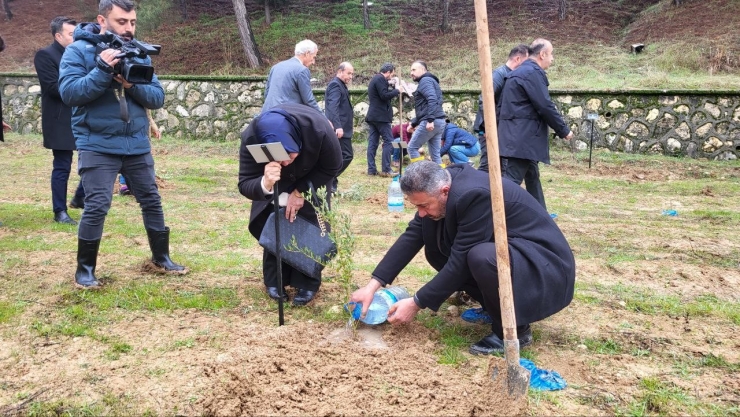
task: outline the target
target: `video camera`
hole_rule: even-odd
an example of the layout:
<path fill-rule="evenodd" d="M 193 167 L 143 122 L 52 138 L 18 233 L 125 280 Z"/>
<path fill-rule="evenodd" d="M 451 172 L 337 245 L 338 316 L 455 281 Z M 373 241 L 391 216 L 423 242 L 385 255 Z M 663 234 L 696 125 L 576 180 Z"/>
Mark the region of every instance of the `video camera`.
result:
<path fill-rule="evenodd" d="M 101 42 L 96 45 L 96 52 L 98 55 L 103 51 L 107 49 L 114 49 L 121 52 L 115 56 L 120 60 L 113 68 L 113 74 L 120 74 L 127 81 L 133 84 L 145 84 L 151 82 L 154 74 L 154 66 L 134 62 L 133 58 L 144 58 L 150 55 L 158 55 L 161 49 L 161 45 L 154 45 L 145 43 L 134 39 L 127 41 L 117 35 L 113 34 L 113 39 L 110 43 Z"/>

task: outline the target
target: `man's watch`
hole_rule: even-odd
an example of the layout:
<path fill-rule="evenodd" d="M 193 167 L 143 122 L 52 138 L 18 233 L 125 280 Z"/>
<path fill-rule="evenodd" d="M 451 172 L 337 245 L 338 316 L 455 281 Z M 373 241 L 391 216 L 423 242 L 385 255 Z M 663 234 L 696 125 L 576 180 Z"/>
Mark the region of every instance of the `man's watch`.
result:
<path fill-rule="evenodd" d="M 106 73 L 110 74 L 114 74 L 114 68 L 103 60 L 99 55 L 96 58 L 96 64 L 97 68 Z"/>

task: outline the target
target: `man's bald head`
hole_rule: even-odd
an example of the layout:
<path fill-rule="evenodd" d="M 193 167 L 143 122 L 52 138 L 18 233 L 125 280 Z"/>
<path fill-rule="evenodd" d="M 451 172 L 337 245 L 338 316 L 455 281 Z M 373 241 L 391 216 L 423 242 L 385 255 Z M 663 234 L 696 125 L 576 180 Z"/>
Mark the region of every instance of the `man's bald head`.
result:
<path fill-rule="evenodd" d="M 547 70 L 551 65 L 554 60 L 553 49 L 551 42 L 543 38 L 538 38 L 533 41 L 529 48 L 529 58 L 535 61 L 542 69 Z"/>
<path fill-rule="evenodd" d="M 410 72 L 411 76 L 414 81 L 418 81 L 421 77 L 421 76 L 427 72 L 427 65 L 425 61 L 417 60 L 412 63 Z"/>
<path fill-rule="evenodd" d="M 338 67 L 336 76 L 343 82 L 347 85 L 351 84 L 354 74 L 354 69 L 351 63 L 347 62 L 342 62 Z"/>

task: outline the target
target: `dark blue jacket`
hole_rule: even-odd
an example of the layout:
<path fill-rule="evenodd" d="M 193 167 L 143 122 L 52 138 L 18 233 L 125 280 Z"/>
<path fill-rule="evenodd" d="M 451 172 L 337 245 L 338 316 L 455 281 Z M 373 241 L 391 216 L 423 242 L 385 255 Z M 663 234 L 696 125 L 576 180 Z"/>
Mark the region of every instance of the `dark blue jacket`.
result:
<path fill-rule="evenodd" d="M 42 131 L 44 148 L 56 150 L 76 150 L 75 139 L 71 127 L 71 117 L 72 109 L 62 102 L 58 86 L 60 62 L 65 49 L 62 45 L 55 41 L 51 45 L 38 51 L 35 55 L 34 62 L 41 89 Z"/>
<path fill-rule="evenodd" d="M 441 155 L 447 154 L 450 148 L 457 145 L 464 146 L 467 148 L 471 147 L 478 143 L 477 138 L 467 131 L 460 128 L 456 125 L 452 123 L 447 123 L 442 139 L 445 142 L 440 151 Z"/>
<path fill-rule="evenodd" d="M 444 119 L 446 116 L 442 108 L 443 101 L 443 97 L 438 78 L 427 71 L 419 78 L 417 91 L 413 92 L 415 109 L 415 116 L 411 121 L 412 126 L 416 127 L 423 121 L 432 122 L 436 119 Z"/>
<path fill-rule="evenodd" d="M 343 138 L 351 138 L 353 133 L 354 117 L 354 111 L 350 99 L 348 89 L 345 83 L 336 76 L 329 83 L 326 89 L 325 96 L 325 115 L 330 120 L 333 125 L 334 129 L 343 128 Z"/>
<path fill-rule="evenodd" d="M 550 98 L 548 90 L 549 83 L 544 70 L 534 61 L 529 59 L 507 76 L 503 89 L 500 108 L 497 121 L 500 156 L 517 158 L 550 163 L 549 153 L 548 126 L 552 128 L 559 137 L 564 138 L 569 134 L 570 130 Z"/>
<path fill-rule="evenodd" d="M 512 70 L 504 64 L 492 71 L 492 75 L 494 90 L 494 102 L 497 113 L 497 120 L 498 118 L 498 110 L 500 107 L 501 94 L 505 82 L 505 78 Z M 473 130 L 476 132 L 485 132 L 485 123 L 483 109 L 482 95 L 480 95 L 478 102 L 479 107 L 473 125 Z"/>
<path fill-rule="evenodd" d="M 393 113 L 391 103 L 393 98 L 399 96 L 399 90 L 395 89 L 390 89 L 388 81 L 382 74 L 376 74 L 371 80 L 368 86 L 368 96 L 369 106 L 365 120 L 368 122 L 389 123 L 393 122 Z"/>
<path fill-rule="evenodd" d="M 422 218 L 417 213 L 404 232 L 388 251 L 371 275 L 384 284 L 390 284 L 423 247 L 426 259 L 438 273 L 415 293 L 422 306 L 436 311 L 449 296 L 474 281 L 471 272 L 477 265 L 468 263 L 468 252 L 479 244 L 494 241 L 489 175 L 464 164 L 447 167 L 452 179 L 446 206 L 446 214 L 443 220 L 435 221 L 427 217 Z M 503 193 L 513 292 L 515 297 L 516 318 L 518 323 L 532 323 L 562 310 L 573 298 L 576 267 L 573 254 L 567 240 L 549 214 L 525 189 L 506 178 L 502 178 Z"/>
<path fill-rule="evenodd" d="M 122 120 L 120 112 L 120 104 L 116 94 L 120 84 L 113 80 L 113 75 L 96 67 L 96 44 L 109 41 L 113 38 L 110 33 L 100 34 L 99 24 L 83 23 L 75 27 L 74 36 L 75 41 L 66 48 L 60 64 L 59 89 L 63 102 L 73 108 L 71 121 L 77 149 L 117 155 L 138 155 L 150 152 L 149 125 L 146 110 L 161 108 L 164 103 L 164 90 L 155 75 L 150 84 L 136 84 L 132 87 L 124 90 L 129 112 L 129 122 Z M 132 58 L 139 64 L 151 65 L 151 58 Z"/>

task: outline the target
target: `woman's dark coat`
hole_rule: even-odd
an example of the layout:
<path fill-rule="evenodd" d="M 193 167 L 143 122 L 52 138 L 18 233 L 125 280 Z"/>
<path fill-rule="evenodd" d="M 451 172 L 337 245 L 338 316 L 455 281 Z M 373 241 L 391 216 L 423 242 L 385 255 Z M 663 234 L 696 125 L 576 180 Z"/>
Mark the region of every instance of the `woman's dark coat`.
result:
<path fill-rule="evenodd" d="M 321 113 L 306 105 L 290 103 L 285 103 L 274 107 L 282 109 L 295 118 L 301 134 L 302 146 L 298 156 L 291 164 L 282 168 L 281 179 L 277 184 L 279 193 L 285 192 L 289 193 L 296 189 L 302 193 L 309 190 L 309 180 L 317 189 L 330 183 L 342 167 L 342 157 L 338 139 L 327 118 Z M 257 163 L 246 148 L 246 146 L 260 143 L 254 132 L 254 123 L 251 123 L 241 135 L 239 180 L 238 186 L 240 193 L 252 201 L 249 228 L 251 234 L 258 239 L 269 215 L 272 211 L 272 194 L 265 195 L 261 186 L 261 180 L 264 173 L 265 163 Z M 307 219 L 316 219 L 315 212 L 307 201 L 298 213 Z"/>

